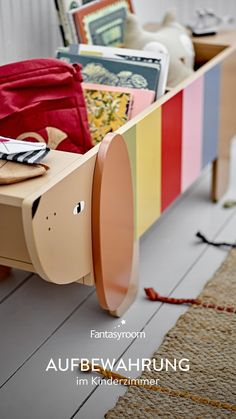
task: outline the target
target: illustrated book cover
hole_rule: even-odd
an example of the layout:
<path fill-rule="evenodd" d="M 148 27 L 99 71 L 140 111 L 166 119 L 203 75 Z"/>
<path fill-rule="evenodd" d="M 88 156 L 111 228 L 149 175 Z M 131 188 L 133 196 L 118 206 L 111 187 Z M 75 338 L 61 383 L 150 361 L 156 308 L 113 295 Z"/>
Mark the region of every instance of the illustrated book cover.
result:
<path fill-rule="evenodd" d="M 90 4 L 77 10 L 73 13 L 74 21 L 78 37 L 80 42 L 97 45 L 109 45 L 122 46 L 124 43 L 124 38 L 125 22 L 127 11 L 133 11 L 131 0 L 101 0 L 101 1 Z"/>
<path fill-rule="evenodd" d="M 130 118 L 131 119 L 135 117 L 141 112 L 145 109 L 151 104 L 152 104 L 155 98 L 155 92 L 150 90 L 144 89 L 134 89 L 115 86 L 109 86 L 90 83 L 82 83 L 83 91 L 84 91 L 88 89 L 93 90 L 101 90 L 109 92 L 122 92 L 131 94 L 132 98 L 132 105 L 131 109 Z"/>
<path fill-rule="evenodd" d="M 155 65 L 150 65 L 146 63 L 136 63 L 124 60 L 114 59 L 109 59 L 102 57 L 92 57 L 83 55 L 72 54 L 58 50 L 57 57 L 71 63 L 78 63 L 82 65 L 82 71 L 83 79 L 85 82 L 116 86 L 121 86 L 130 88 L 147 89 L 157 91 L 160 73 L 160 69 Z"/>
<path fill-rule="evenodd" d="M 168 51 L 165 53 L 159 53 L 151 51 L 135 50 L 131 49 L 99 46 L 83 44 L 78 44 L 69 46 L 69 52 L 73 53 L 77 53 L 81 55 L 98 56 L 107 58 L 125 60 L 138 63 L 144 63 L 152 65 L 156 65 L 160 70 L 160 74 L 157 91 L 157 98 L 161 97 L 165 93 L 166 89 L 168 72 L 169 66 L 169 56 Z"/>
<path fill-rule="evenodd" d="M 119 91 L 114 91 L 106 89 L 91 89 L 84 86 L 84 95 L 87 109 L 89 126 L 92 139 L 94 145 L 102 141 L 107 133 L 115 131 L 127 122 L 130 118 L 133 98 L 131 93 Z"/>

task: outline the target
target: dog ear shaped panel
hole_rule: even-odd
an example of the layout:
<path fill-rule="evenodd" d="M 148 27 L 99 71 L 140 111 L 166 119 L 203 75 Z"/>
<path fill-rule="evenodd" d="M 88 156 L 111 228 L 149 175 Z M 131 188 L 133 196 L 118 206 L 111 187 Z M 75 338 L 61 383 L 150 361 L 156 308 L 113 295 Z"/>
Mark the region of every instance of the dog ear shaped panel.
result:
<path fill-rule="evenodd" d="M 138 282 L 138 240 L 160 216 L 165 209 L 195 181 L 207 164 L 213 163 L 212 200 L 218 200 L 226 190 L 228 177 L 230 140 L 236 132 L 235 104 L 236 92 L 236 34 L 232 32 L 204 39 L 198 39 L 194 42 L 196 57 L 196 71 L 183 82 L 168 92 L 157 101 L 113 134 L 108 134 L 101 143 L 83 155 L 53 151 L 45 158 L 45 163 L 51 167 L 45 176 L 10 185 L 0 186 L 0 227 L 1 231 L 0 250 L 0 264 L 38 273 L 43 279 L 59 284 L 77 282 L 88 285 L 95 285 L 100 305 L 114 315 L 121 316 L 136 297 Z M 2 273 L 6 272 L 6 268 L 2 268 Z"/>

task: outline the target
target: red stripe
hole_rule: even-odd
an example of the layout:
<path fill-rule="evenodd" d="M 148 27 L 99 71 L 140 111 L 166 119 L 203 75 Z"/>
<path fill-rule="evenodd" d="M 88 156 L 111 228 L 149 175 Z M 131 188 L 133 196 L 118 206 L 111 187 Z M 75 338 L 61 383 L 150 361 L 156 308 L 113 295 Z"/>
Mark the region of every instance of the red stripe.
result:
<path fill-rule="evenodd" d="M 181 192 L 181 168 L 182 130 L 182 91 L 168 101 L 162 106 L 162 203 L 161 207 L 162 211 L 170 205 L 173 201 Z"/>

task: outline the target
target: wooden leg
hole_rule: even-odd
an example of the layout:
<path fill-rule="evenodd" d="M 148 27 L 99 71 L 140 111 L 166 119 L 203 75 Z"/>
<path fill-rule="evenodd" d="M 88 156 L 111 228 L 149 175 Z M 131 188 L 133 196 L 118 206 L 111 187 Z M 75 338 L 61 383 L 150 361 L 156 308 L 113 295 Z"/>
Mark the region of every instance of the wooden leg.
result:
<path fill-rule="evenodd" d="M 212 187 L 211 198 L 213 202 L 217 202 L 225 193 L 227 191 L 229 180 L 229 173 L 230 157 L 228 156 L 222 157 L 222 156 L 213 162 L 212 173 Z"/>
<path fill-rule="evenodd" d="M 0 280 L 5 279 L 10 275 L 11 271 L 12 268 L 6 266 L 0 265 Z"/>
<path fill-rule="evenodd" d="M 236 133 L 235 101 L 236 95 L 236 53 L 232 53 L 226 60 L 224 60 L 221 66 L 221 94 L 220 115 L 218 159 L 213 164 L 212 191 L 212 201 L 218 201 L 223 196 L 227 189 L 229 177 L 230 153 L 230 144 L 231 140 Z"/>

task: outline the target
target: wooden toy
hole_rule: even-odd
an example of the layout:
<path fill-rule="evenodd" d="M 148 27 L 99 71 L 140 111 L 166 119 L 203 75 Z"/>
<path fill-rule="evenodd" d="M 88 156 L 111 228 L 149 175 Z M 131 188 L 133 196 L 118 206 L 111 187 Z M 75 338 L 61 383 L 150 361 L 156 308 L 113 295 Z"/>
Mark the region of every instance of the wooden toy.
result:
<path fill-rule="evenodd" d="M 197 71 L 113 134 L 108 134 L 101 143 L 83 155 L 51 151 L 44 161 L 51 167 L 45 176 L 20 183 L 0 187 L 0 227 L 1 231 L 0 250 L 0 265 L 37 272 L 43 279 L 59 284 L 75 282 L 96 286 L 98 298 L 102 307 L 114 315 L 121 316 L 135 298 L 138 284 L 138 240 L 160 216 L 165 209 L 193 183 L 207 164 L 213 162 L 212 199 L 216 202 L 223 194 L 227 188 L 230 140 L 236 131 L 236 119 L 234 113 L 234 103 L 236 95 L 236 32 L 226 32 L 213 37 L 196 38 L 194 42 Z"/>

